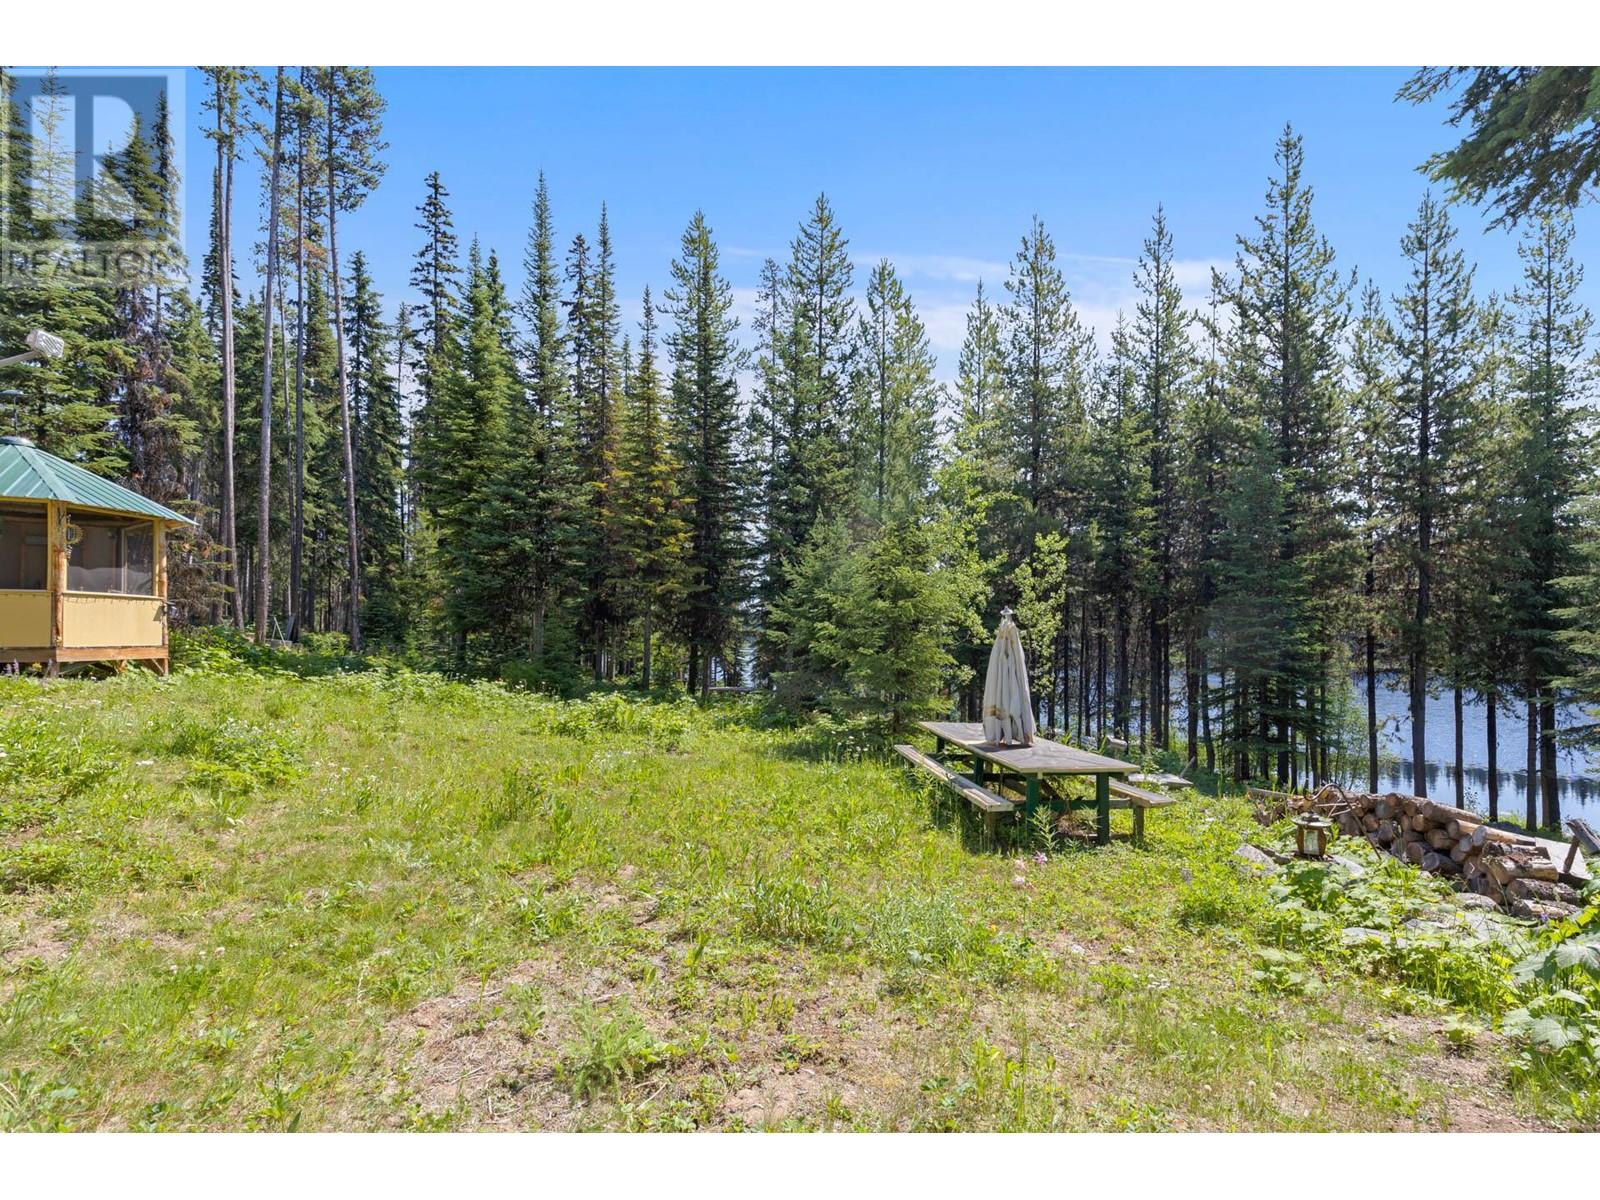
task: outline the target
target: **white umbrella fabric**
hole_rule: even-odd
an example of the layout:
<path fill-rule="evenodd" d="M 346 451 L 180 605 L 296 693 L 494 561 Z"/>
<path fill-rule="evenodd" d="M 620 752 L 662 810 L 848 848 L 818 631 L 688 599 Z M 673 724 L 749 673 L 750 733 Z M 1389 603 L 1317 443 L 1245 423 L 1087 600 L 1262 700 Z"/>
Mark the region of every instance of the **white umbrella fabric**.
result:
<path fill-rule="evenodd" d="M 1010 608 L 1001 611 L 1001 618 L 988 666 L 983 699 L 983 726 L 985 738 L 989 743 L 1032 745 L 1034 738 L 1035 724 L 1023 647 Z"/>

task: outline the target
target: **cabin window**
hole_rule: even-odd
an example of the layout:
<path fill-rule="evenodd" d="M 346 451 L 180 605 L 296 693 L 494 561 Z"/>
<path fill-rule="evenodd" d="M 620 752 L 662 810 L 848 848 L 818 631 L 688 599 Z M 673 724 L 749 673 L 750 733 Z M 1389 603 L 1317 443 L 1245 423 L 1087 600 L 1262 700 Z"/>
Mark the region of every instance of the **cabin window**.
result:
<path fill-rule="evenodd" d="M 68 591 L 149 595 L 154 593 L 154 525 L 147 521 L 131 521 L 72 514 L 71 521 L 78 532 L 77 541 L 70 547 L 68 570 Z"/>
<path fill-rule="evenodd" d="M 45 590 L 48 586 L 48 538 L 43 508 L 0 507 L 0 590 Z"/>

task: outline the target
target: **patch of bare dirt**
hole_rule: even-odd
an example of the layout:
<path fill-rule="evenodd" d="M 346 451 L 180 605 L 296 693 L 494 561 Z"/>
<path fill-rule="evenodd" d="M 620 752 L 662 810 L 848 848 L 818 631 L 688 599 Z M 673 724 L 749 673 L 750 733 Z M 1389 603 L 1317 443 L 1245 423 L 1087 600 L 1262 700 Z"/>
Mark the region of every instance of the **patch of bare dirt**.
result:
<path fill-rule="evenodd" d="M 1412 1074 L 1441 1088 L 1445 1113 L 1440 1128 L 1459 1132 L 1526 1131 L 1544 1128 L 1539 1122 L 1519 1115 L 1505 1082 L 1500 1052 L 1504 1042 L 1498 1035 L 1485 1031 L 1467 1053 L 1450 1051 L 1441 1033 L 1442 1019 L 1402 1014 L 1388 1015 L 1372 1036 L 1392 1039 L 1413 1052 L 1408 1064 Z"/>
<path fill-rule="evenodd" d="M 744 1087 L 729 1096 L 722 1109 L 726 1116 L 736 1119 L 746 1127 L 757 1128 L 780 1124 L 792 1118 L 808 1117 L 825 1110 L 831 1098 L 848 1107 L 857 1100 L 859 1093 L 856 1085 L 829 1072 L 802 1065 L 791 1071 L 780 1072 Z"/>
<path fill-rule="evenodd" d="M 639 1000 L 634 983 L 606 969 L 577 969 L 553 957 L 521 963 L 485 985 L 473 980 L 423 1002 L 388 1024 L 384 1034 L 386 1056 L 402 1060 L 398 1073 L 409 1102 L 428 1113 L 463 1112 L 465 1128 L 566 1130 L 577 1127 L 583 1110 L 557 1078 L 561 1052 L 578 1034 L 577 1013 L 586 1006 L 599 1009 L 616 1000 L 626 999 L 653 1035 L 665 1032 L 663 1025 Z"/>
<path fill-rule="evenodd" d="M 39 915 L 34 905 L 0 918 L 0 968 L 11 968 L 31 960 L 39 960 L 48 963 L 60 962 L 72 951 L 72 943 L 67 940 L 65 926 L 62 922 Z"/>

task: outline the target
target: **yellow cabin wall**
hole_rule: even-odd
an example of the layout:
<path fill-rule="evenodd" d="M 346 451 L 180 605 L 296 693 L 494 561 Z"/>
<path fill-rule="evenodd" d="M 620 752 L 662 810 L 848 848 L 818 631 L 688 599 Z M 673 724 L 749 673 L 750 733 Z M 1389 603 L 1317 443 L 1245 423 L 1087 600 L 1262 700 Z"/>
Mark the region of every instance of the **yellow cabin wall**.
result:
<path fill-rule="evenodd" d="M 0 590 L 0 647 L 20 649 L 43 648 L 51 645 L 51 593 L 43 591 Z"/>
<path fill-rule="evenodd" d="M 119 596 L 67 592 L 63 598 L 63 646 L 69 648 L 112 647 L 162 647 L 166 641 L 163 616 L 164 601 L 158 597 Z"/>

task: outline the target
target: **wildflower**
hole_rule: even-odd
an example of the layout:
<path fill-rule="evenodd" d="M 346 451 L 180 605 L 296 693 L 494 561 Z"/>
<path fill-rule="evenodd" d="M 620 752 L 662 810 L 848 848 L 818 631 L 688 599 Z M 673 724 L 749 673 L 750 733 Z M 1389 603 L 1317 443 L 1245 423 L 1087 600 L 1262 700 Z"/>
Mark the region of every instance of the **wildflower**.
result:
<path fill-rule="evenodd" d="M 1044 852 L 1040 851 L 1035 853 L 1034 860 L 1038 865 L 1044 865 L 1048 863 L 1048 856 Z"/>

